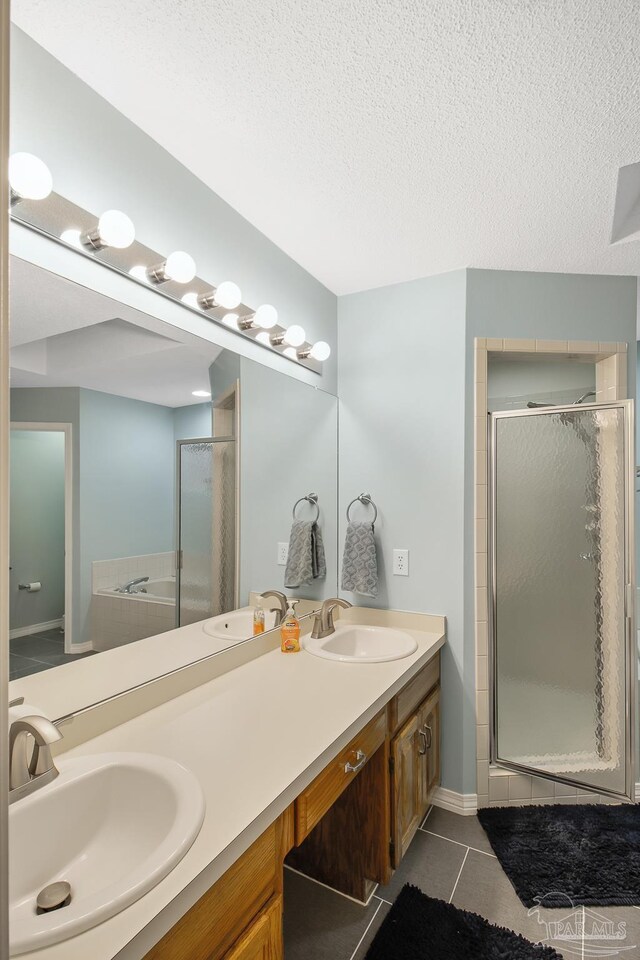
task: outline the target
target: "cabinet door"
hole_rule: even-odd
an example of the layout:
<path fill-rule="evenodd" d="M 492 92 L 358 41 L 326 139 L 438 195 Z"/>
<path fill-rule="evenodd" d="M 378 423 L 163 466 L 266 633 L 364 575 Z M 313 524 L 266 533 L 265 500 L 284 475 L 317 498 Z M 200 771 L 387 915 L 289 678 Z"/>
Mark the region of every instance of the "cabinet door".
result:
<path fill-rule="evenodd" d="M 422 779 L 424 764 L 423 750 L 424 736 L 420 734 L 420 714 L 416 711 L 392 741 L 392 758 L 393 762 L 392 813 L 393 846 L 392 857 L 394 867 L 398 866 L 419 826 L 423 815 L 422 795 L 423 791 Z"/>
<path fill-rule="evenodd" d="M 282 927 L 282 897 L 277 897 L 265 911 L 256 919 L 230 952 L 226 955 L 225 960 L 282 960 L 283 956 Z"/>
<path fill-rule="evenodd" d="M 436 788 L 440 782 L 440 690 L 438 686 L 420 709 L 419 714 L 419 720 L 420 728 L 424 735 L 426 746 L 426 754 L 422 758 L 422 792 L 423 806 L 425 810 L 430 806 Z"/>

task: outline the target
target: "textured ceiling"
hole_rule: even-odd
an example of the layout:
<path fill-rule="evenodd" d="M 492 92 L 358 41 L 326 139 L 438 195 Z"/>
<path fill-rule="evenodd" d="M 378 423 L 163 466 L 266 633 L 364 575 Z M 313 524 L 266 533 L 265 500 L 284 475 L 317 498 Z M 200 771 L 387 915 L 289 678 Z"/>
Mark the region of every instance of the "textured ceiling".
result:
<path fill-rule="evenodd" d="M 640 244 L 609 245 L 618 167 L 640 160 L 640 2 L 634 0 L 266 0 L 115 0 L 101 5 L 80 0 L 12 0 L 13 20 L 155 139 L 309 271 L 339 294 L 463 267 L 640 274 Z"/>

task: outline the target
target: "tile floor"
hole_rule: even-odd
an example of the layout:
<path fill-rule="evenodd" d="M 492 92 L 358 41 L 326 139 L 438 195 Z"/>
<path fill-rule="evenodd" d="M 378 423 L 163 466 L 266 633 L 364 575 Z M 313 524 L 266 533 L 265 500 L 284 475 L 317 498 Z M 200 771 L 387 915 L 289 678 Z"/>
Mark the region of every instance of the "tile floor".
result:
<path fill-rule="evenodd" d="M 68 655 L 64 653 L 64 635 L 60 628 L 23 637 L 15 638 L 10 641 L 10 680 L 16 679 L 85 657 L 94 655 L 97 651 L 90 651 L 82 654 Z"/>
<path fill-rule="evenodd" d="M 427 894 L 453 903 L 458 907 L 477 913 L 496 924 L 507 927 L 536 942 L 546 937 L 545 919 L 558 920 L 565 914 L 556 910 L 540 910 L 532 916 L 521 903 L 492 851 L 485 834 L 476 817 L 463 817 L 435 807 L 429 811 L 401 865 L 388 885 L 378 887 L 368 906 L 362 906 L 286 868 L 284 904 L 285 960 L 364 960 L 368 947 L 384 917 L 404 884 L 408 882 L 417 886 Z M 614 945 L 615 952 L 603 953 L 603 944 L 572 944 L 562 951 L 565 960 L 585 960 L 589 957 L 608 955 L 631 960 L 640 960 L 640 908 L 593 908 L 599 916 L 618 924 L 624 922 L 626 936 Z M 612 946 L 610 942 L 604 944 L 605 949 Z"/>

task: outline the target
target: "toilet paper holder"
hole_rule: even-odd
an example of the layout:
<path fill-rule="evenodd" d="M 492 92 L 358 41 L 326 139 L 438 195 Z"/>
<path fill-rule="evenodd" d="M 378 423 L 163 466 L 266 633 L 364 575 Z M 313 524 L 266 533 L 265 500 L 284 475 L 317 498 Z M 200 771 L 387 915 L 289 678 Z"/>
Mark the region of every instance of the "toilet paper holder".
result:
<path fill-rule="evenodd" d="M 41 582 L 34 582 L 30 583 L 18 583 L 18 590 L 24 590 L 30 592 L 38 592 L 41 588 Z"/>

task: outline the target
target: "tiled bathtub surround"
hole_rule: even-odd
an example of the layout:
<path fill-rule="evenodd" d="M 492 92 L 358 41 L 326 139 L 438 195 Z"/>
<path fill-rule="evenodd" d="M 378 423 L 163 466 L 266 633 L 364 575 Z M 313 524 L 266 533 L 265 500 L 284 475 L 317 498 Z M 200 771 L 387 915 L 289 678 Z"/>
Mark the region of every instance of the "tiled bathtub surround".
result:
<path fill-rule="evenodd" d="M 596 361 L 596 401 L 603 402 L 624 399 L 627 395 L 627 342 L 570 341 L 476 338 L 474 362 L 475 414 L 475 594 L 477 802 L 478 807 L 508 804 L 516 805 L 556 802 L 568 803 L 609 802 L 607 798 L 535 777 L 510 773 L 490 766 L 489 725 L 490 697 L 488 612 L 490 603 L 488 577 L 488 497 L 487 404 L 488 354 L 510 352 L 533 359 L 574 358 Z"/>
<path fill-rule="evenodd" d="M 175 576 L 175 560 L 176 556 L 174 551 L 99 561 L 93 561 L 92 566 L 92 593 L 96 594 L 99 590 L 117 587 L 139 577 L 148 576 L 152 579 Z"/>
<path fill-rule="evenodd" d="M 139 577 L 148 576 L 151 580 L 175 577 L 175 552 L 170 552 L 105 561 L 97 561 L 92 564 L 92 591 L 90 615 L 92 650 L 107 650 L 170 630 L 175 627 L 175 603 L 159 602 L 121 594 L 99 592 L 113 589 Z"/>

